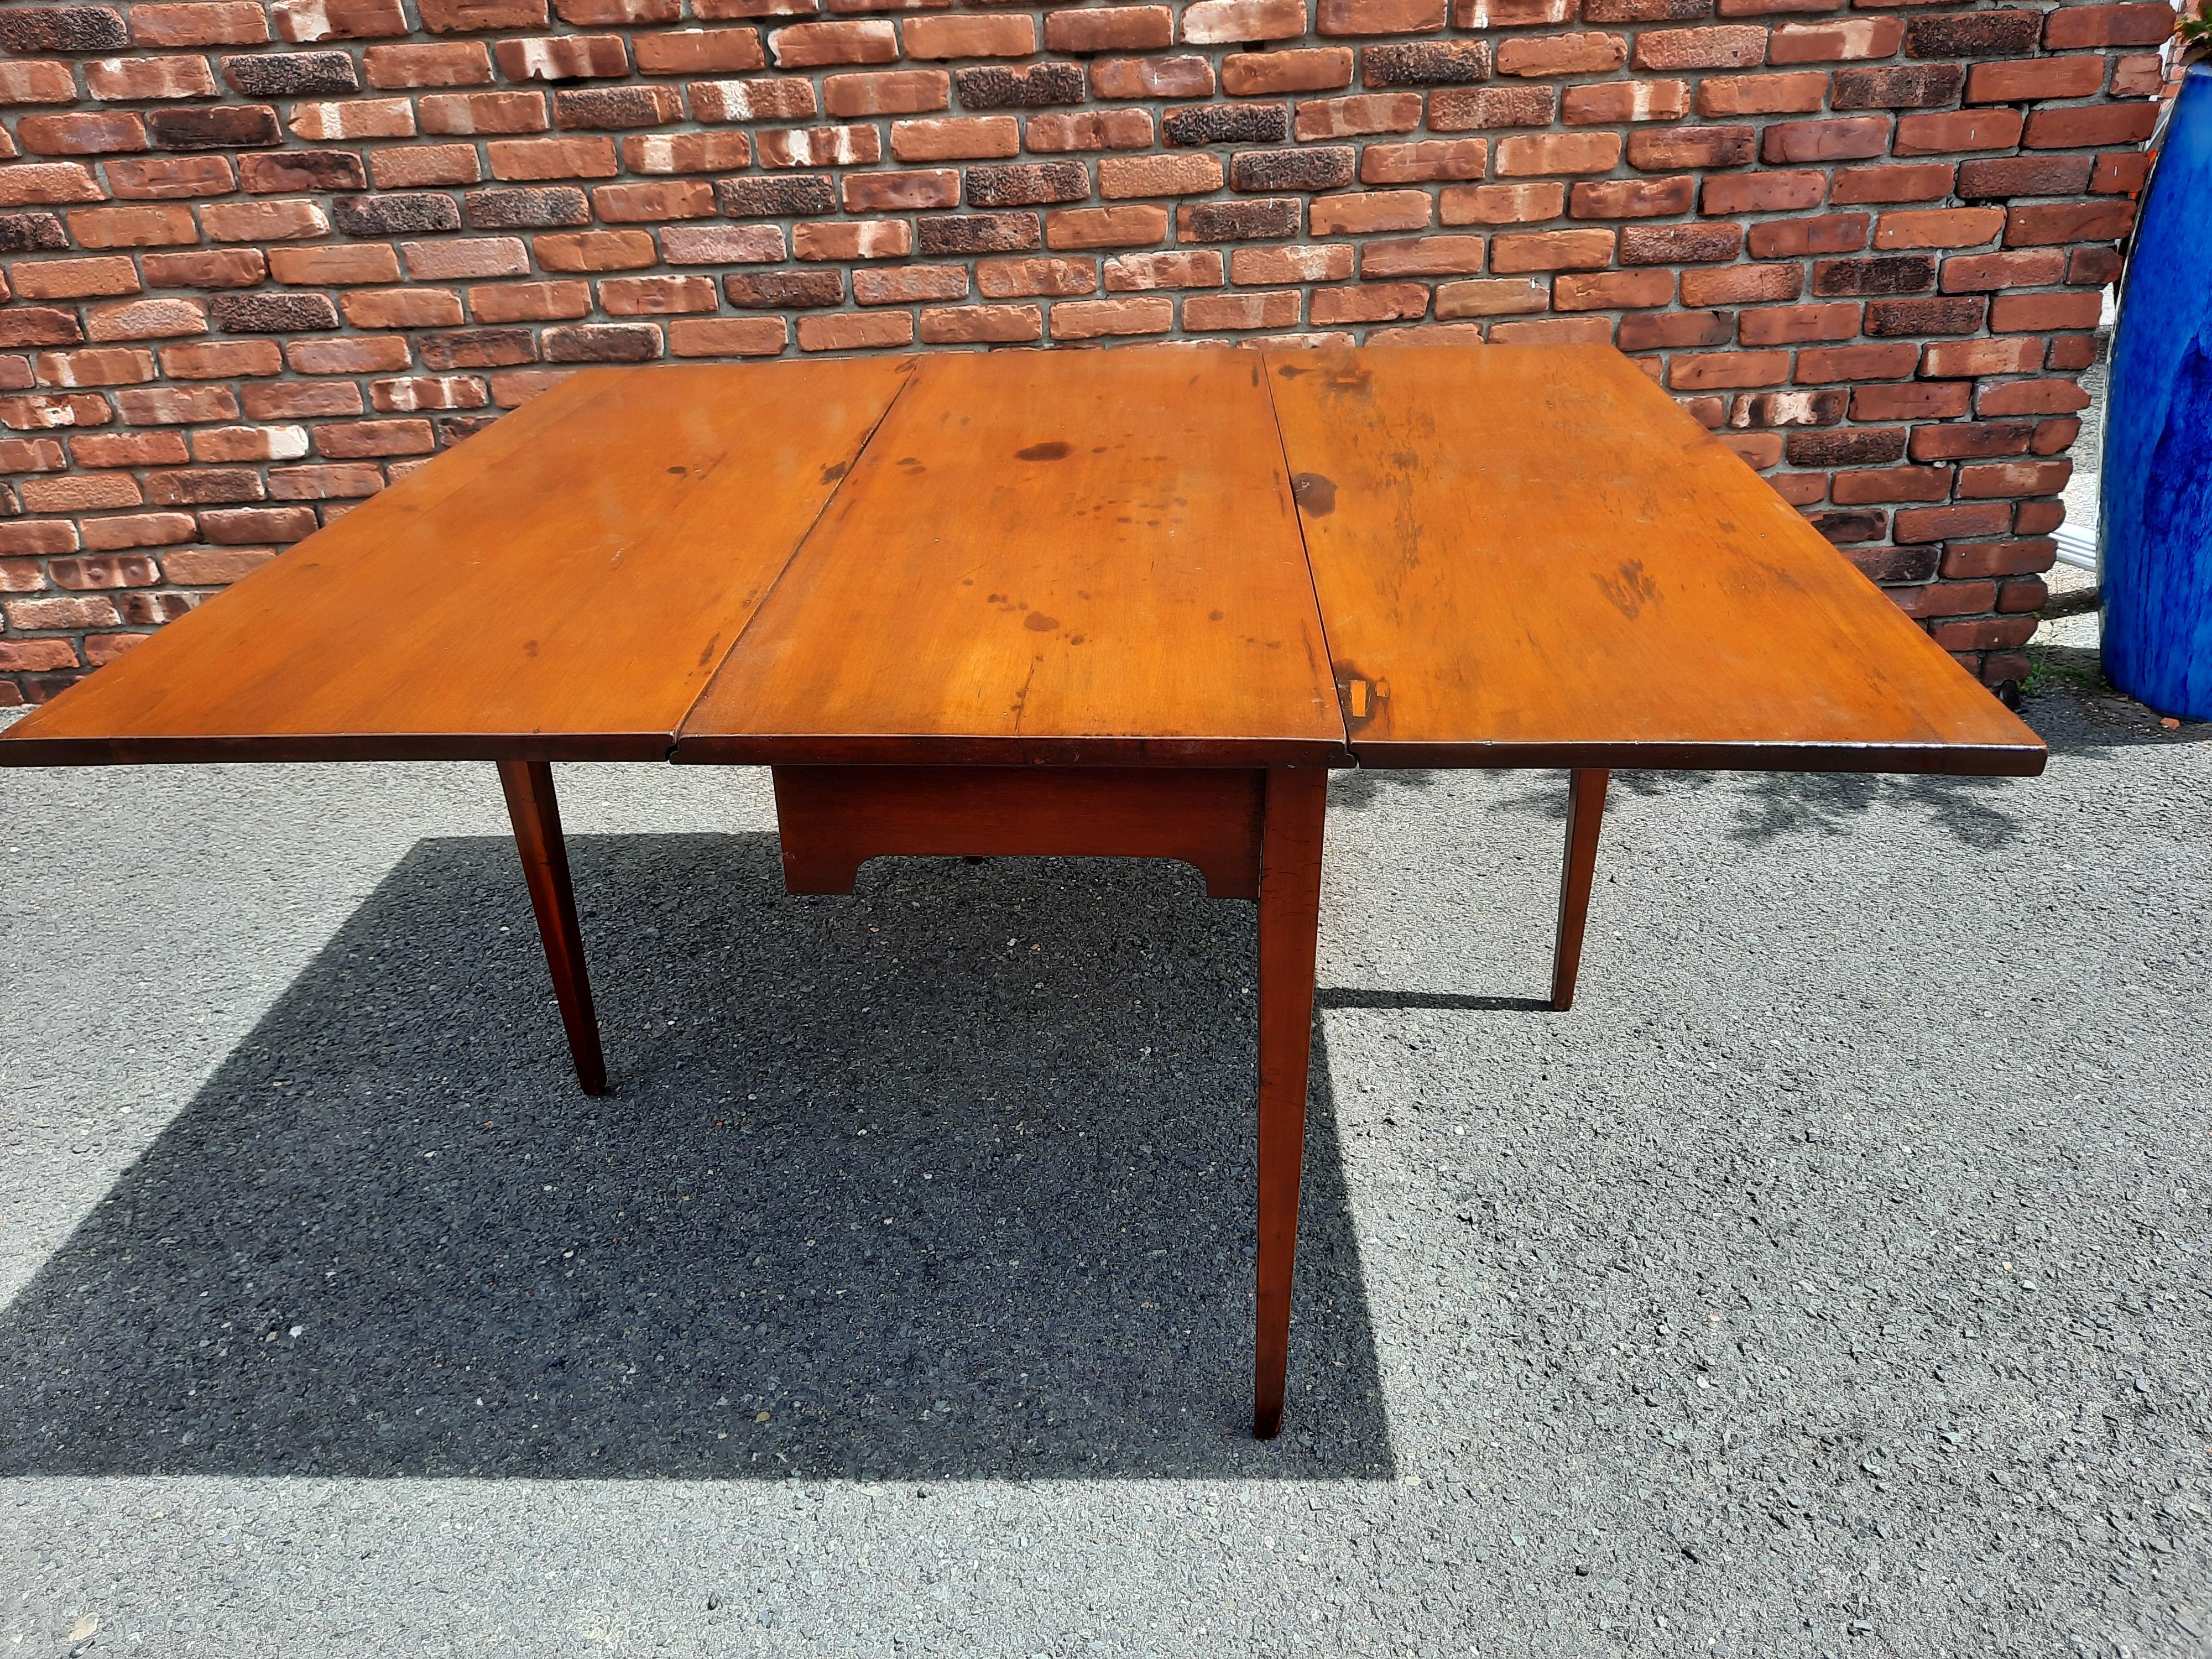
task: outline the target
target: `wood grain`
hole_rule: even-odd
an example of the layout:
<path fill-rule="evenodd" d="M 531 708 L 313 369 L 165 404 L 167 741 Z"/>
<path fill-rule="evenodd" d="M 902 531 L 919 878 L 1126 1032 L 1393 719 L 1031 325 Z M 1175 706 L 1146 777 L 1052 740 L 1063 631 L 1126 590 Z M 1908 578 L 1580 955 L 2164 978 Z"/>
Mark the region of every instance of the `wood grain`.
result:
<path fill-rule="evenodd" d="M 1353 751 L 1362 765 L 1741 768 L 2033 774 L 2043 768 L 2044 745 L 1761 480 L 1612 348 L 1482 346 L 1266 353 Z"/>
<path fill-rule="evenodd" d="M 585 1093 L 597 1095 L 605 1092 L 606 1075 L 550 764 L 544 761 L 501 760 L 496 765 L 576 1075 Z"/>
<path fill-rule="evenodd" d="M 1259 1000 L 1255 1389 L 1255 1434 L 1271 1439 L 1279 1431 L 1286 1382 L 1289 1332 L 1310 1073 L 1327 783 L 1327 771 L 1317 769 L 1273 769 L 1267 774 L 1259 902 Z"/>
<path fill-rule="evenodd" d="M 713 762 L 1241 765 L 1342 758 L 1345 738 L 1259 356 L 1233 349 L 1157 349 L 929 357 L 683 727 L 677 760 Z"/>
<path fill-rule="evenodd" d="M 1204 874 L 1211 897 L 1255 899 L 1259 891 L 1262 772 L 1202 769 L 837 766 L 777 766 L 773 775 L 787 890 L 792 893 L 850 894 L 860 864 L 881 856 L 1108 856 L 1164 858 L 1190 863 Z"/>
<path fill-rule="evenodd" d="M 54 763 L 228 758 L 665 758 L 680 721 L 906 380 L 899 361 L 854 360 L 750 367 L 585 371 L 345 515 L 21 721 L 0 744 L 0 763 Z"/>

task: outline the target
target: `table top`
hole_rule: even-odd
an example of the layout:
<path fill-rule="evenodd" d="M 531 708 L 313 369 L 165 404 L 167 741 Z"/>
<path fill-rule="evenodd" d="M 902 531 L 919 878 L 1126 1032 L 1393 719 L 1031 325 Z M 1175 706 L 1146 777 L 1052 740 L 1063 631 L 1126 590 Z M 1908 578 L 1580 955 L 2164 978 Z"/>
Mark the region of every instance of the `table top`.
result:
<path fill-rule="evenodd" d="M 276 758 L 624 758 L 795 763 L 1657 766 L 2035 773 L 2041 744 L 1760 480 L 1622 356 L 1606 347 L 1401 347 L 1349 350 L 1158 347 L 585 371 L 371 500 L 21 720 L 0 743 L 0 764 Z"/>

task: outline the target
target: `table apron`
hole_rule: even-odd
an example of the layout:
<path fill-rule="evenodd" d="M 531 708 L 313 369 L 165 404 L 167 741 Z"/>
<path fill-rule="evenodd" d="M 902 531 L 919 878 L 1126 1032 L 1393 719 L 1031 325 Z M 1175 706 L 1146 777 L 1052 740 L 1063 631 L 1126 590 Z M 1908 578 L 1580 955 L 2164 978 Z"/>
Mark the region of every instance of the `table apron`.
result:
<path fill-rule="evenodd" d="M 787 890 L 793 894 L 850 894 L 860 864 L 880 856 L 1121 856 L 1172 859 L 1197 866 L 1213 897 L 1255 899 L 1259 894 L 1266 773 L 1261 769 L 779 765 L 772 769 Z"/>

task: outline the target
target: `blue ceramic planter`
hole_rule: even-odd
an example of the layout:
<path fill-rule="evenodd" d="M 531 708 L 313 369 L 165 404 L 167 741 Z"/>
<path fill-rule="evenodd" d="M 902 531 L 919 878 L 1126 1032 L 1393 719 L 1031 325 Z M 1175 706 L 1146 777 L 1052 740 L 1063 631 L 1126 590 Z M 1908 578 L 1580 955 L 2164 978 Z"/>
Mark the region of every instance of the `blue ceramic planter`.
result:
<path fill-rule="evenodd" d="M 2101 473 L 2099 533 L 2104 672 L 2113 685 L 2161 713 L 2194 720 L 2212 720 L 2212 70 L 2199 65 L 2187 74 L 2147 194 L 2124 283 L 2112 352 Z"/>

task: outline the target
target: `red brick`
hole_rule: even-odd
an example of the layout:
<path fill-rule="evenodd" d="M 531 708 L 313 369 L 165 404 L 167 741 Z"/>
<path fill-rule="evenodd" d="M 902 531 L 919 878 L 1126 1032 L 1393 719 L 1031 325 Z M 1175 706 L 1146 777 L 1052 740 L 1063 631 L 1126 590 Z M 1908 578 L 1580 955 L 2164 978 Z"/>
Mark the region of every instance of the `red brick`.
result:
<path fill-rule="evenodd" d="M 1153 206 L 1128 205 L 1098 209 L 1060 210 L 1047 214 L 1044 239 L 1048 246 L 1058 250 L 1113 246 L 1139 246 L 1154 245 L 1165 240 L 1169 220 L 1165 209 Z"/>
<path fill-rule="evenodd" d="M 630 72 L 626 44 L 619 34 L 556 36 L 534 39 L 500 40 L 493 49 L 502 76 L 511 82 L 542 81 L 555 82 L 574 79 L 620 77 Z"/>
<path fill-rule="evenodd" d="M 1222 91 L 1232 96 L 1260 96 L 1336 89 L 1350 86 L 1353 76 L 1354 58 L 1352 48 L 1340 46 L 1231 55 L 1224 59 L 1221 72 Z M 1076 11 L 1055 13 L 1048 24 L 1074 20 L 1097 14 Z"/>
<path fill-rule="evenodd" d="M 767 59 L 757 29 L 750 27 L 692 30 L 635 36 L 632 44 L 640 75 L 708 75 L 750 71 L 764 68 Z"/>
<path fill-rule="evenodd" d="M 25 151 L 38 155 L 100 155 L 142 151 L 149 148 L 145 125 L 140 115 L 127 112 L 82 112 L 65 114 L 33 114 L 22 116 L 17 123 L 16 136 Z"/>
<path fill-rule="evenodd" d="M 759 224 L 678 225 L 672 225 L 659 234 L 663 255 L 669 263 L 709 264 L 776 263 L 786 258 L 785 234 L 780 227 Z M 864 226 L 808 224 L 794 227 L 792 239 L 800 258 L 853 258 L 878 257 L 859 244 L 863 239 L 853 239 L 833 255 L 810 253 L 806 237 L 869 228 Z M 908 250 L 903 243 L 896 251 L 902 254 Z"/>
<path fill-rule="evenodd" d="M 1492 241 L 1491 269 L 1500 275 L 1529 272 L 1602 269 L 1612 262 L 1616 234 L 1609 229 L 1587 228 L 1541 233 L 1499 234 Z"/>
<path fill-rule="evenodd" d="M 89 61 L 83 65 L 87 88 L 93 97 L 106 100 L 143 101 L 165 100 L 213 98 L 218 88 L 205 58 L 180 56 L 157 58 L 120 58 Z"/>
<path fill-rule="evenodd" d="M 54 559 L 48 569 L 55 586 L 76 591 L 91 591 L 150 586 L 162 580 L 160 567 L 152 557 L 125 555 L 108 557 L 67 557 Z"/>
<path fill-rule="evenodd" d="M 836 64 L 890 63 L 899 57 L 899 42 L 894 25 L 885 21 L 799 23 L 772 32 L 768 40 L 773 60 L 780 69 L 800 69 Z M 817 330 L 818 338 L 826 331 Z M 872 323 L 884 319 L 866 319 Z"/>
<path fill-rule="evenodd" d="M 484 146 L 495 177 L 502 180 L 526 181 L 613 177 L 619 172 L 613 140 L 602 137 L 495 140 Z"/>
<path fill-rule="evenodd" d="M 2014 287 L 2043 287 L 2060 282 L 2065 274 L 2066 257 L 2063 250 L 2054 248 L 1962 256 L 1943 261 L 1940 287 L 1946 293 L 1983 292 Z"/>
<path fill-rule="evenodd" d="M 1945 154 L 1978 149 L 2008 149 L 2019 144 L 2025 120 L 2019 110 L 1987 109 L 1936 113 L 1906 114 L 1899 117 L 1893 152 L 1899 156 Z"/>
<path fill-rule="evenodd" d="M 1776 64 L 1881 58 L 1895 55 L 1903 40 L 1904 24 L 1895 18 L 1859 18 L 1845 21 L 1784 24 L 1774 29 L 1770 43 L 1769 61 Z"/>
<path fill-rule="evenodd" d="M 876 312 L 866 313 L 817 313 L 800 317 L 797 325 L 798 342 L 802 351 L 849 350 L 884 349 L 911 344 L 913 337 L 913 321 L 904 312 Z"/>
<path fill-rule="evenodd" d="M 956 170 L 946 168 L 859 173 L 843 180 L 842 202 L 847 212 L 895 212 L 956 206 L 959 199 L 959 175 Z"/>
<path fill-rule="evenodd" d="M 1045 45 L 1048 51 L 1079 54 L 1113 52 L 1146 52 L 1168 47 L 1175 38 L 1171 9 L 1164 5 L 1126 5 L 1051 13 L 1045 21 Z"/>
<path fill-rule="evenodd" d="M 1440 89 L 1431 95 L 1428 123 L 1431 130 L 1441 132 L 1550 125 L 1559 110 L 1559 94 L 1556 88 L 1540 86 L 1508 86 Z"/>
<path fill-rule="evenodd" d="M 2028 101 L 2045 99 L 2069 99 L 2094 95 L 2102 86 L 2106 62 L 2100 55 L 1980 63 L 1970 67 L 1965 96 L 1969 103 Z"/>
<path fill-rule="evenodd" d="M 2084 241 L 2111 241 L 2125 234 L 2132 217 L 2132 204 L 2124 200 L 2080 204 L 2055 204 L 2011 207 L 2007 212 L 2004 245 L 2008 247 L 2033 246 Z"/>
<path fill-rule="evenodd" d="M 923 112 L 949 108 L 951 82 L 948 72 L 933 70 L 841 74 L 827 76 L 823 84 L 823 106 L 827 114 L 842 118 Z"/>
<path fill-rule="evenodd" d="M 1186 329 L 1199 331 L 1238 331 L 1258 329 L 1296 329 L 1299 320 L 1301 295 L 1292 289 L 1222 295 L 1194 295 L 1183 302 L 1183 319 Z"/>
<path fill-rule="evenodd" d="M 905 56 L 922 61 L 931 60 L 1029 57 L 1037 50 L 1036 23 L 1027 14 L 989 15 L 946 15 L 908 18 L 899 26 Z"/>
<path fill-rule="evenodd" d="M 1850 339 L 1858 333 L 1861 307 L 1856 302 L 1832 302 L 1817 304 L 1750 308 L 1740 313 L 1737 335 L 1742 344 L 1755 347 Z"/>
<path fill-rule="evenodd" d="M 486 46 L 478 40 L 372 46 L 362 54 L 362 67 L 368 86 L 384 90 L 483 85 L 492 82 L 491 59 Z"/>
<path fill-rule="evenodd" d="M 1488 142 L 1483 138 L 1469 138 L 1368 145 L 1361 155 L 1361 182 L 1372 185 L 1394 185 L 1481 178 L 1486 168 Z"/>
<path fill-rule="evenodd" d="M 1294 38 L 1307 32 L 1305 0 L 1197 0 L 1185 8 L 1182 16 L 1182 39 L 1194 45 L 1225 45 L 1252 41 Z"/>
<path fill-rule="evenodd" d="M 411 191 L 452 184 L 476 184 L 485 176 L 477 162 L 474 143 L 409 143 L 386 150 L 374 150 L 369 156 L 369 174 L 379 191 Z"/>
<path fill-rule="evenodd" d="M 422 131 L 434 135 L 508 134 L 544 131 L 549 125 L 544 94 L 534 92 L 496 92 L 425 96 L 420 102 Z"/>
<path fill-rule="evenodd" d="M 1108 199 L 1209 193 L 1222 187 L 1224 169 L 1218 158 L 1210 155 L 1191 154 L 1104 158 L 1098 164 L 1099 192 Z"/>
<path fill-rule="evenodd" d="M 855 302 L 866 306 L 913 304 L 933 300 L 964 299 L 968 295 L 969 272 L 963 265 L 882 266 L 854 272 L 853 293 Z M 1076 289 L 1012 289 L 1009 292 L 1089 292 L 1096 281 L 1087 281 Z M 1086 264 L 1082 267 L 1086 276 L 1091 269 Z"/>
<path fill-rule="evenodd" d="M 129 9 L 132 39 L 142 46 L 179 47 L 258 44 L 270 40 L 267 9 L 258 0 L 213 0 L 205 3 L 137 3 Z"/>
<path fill-rule="evenodd" d="M 1024 134 L 1025 147 L 1033 153 L 1048 154 L 1148 148 L 1154 140 L 1152 118 L 1147 111 L 1121 108 L 1040 113 L 1029 118 Z"/>
<path fill-rule="evenodd" d="M 1800 384 L 1891 379 L 1911 375 L 1918 366 L 1919 349 L 1910 343 L 1898 342 L 1799 351 L 1795 378 Z M 1950 395 L 1942 387 L 1901 387 L 1910 396 L 1934 395 L 1939 403 Z M 1868 414 L 1854 407 L 1855 419 L 1893 419 L 1907 417 L 1902 414 Z M 1951 413 L 1964 413 L 1964 399 Z"/>
<path fill-rule="evenodd" d="M 1174 301 L 1164 295 L 1109 300 L 1064 301 L 1052 307 L 1048 321 L 1053 338 L 1077 340 L 1165 332 L 1174 325 Z"/>
<path fill-rule="evenodd" d="M 1650 121 L 1668 121 L 1680 118 L 1689 109 L 1688 87 L 1683 81 L 1608 81 L 1567 88 L 1563 97 L 1563 118 L 1568 125 L 1621 124 Z"/>
<path fill-rule="evenodd" d="M 550 281 L 472 287 L 465 294 L 470 315 L 479 324 L 495 325 L 526 321 L 568 320 L 586 317 L 592 308 L 590 284 L 582 281 Z"/>
<path fill-rule="evenodd" d="M 1501 178 L 1605 173 L 1619 164 L 1623 141 L 1616 133 L 1553 133 L 1540 135 L 1518 135 L 1498 140 L 1495 148 L 1495 172 Z M 1687 201 L 1676 211 L 1686 210 Z"/>
<path fill-rule="evenodd" d="M 2022 143 L 2029 149 L 2062 149 L 2138 144 L 2149 137 L 2156 118 L 2157 106 L 2148 102 L 2039 109 L 2029 115 Z"/>
<path fill-rule="evenodd" d="M 1309 304 L 1310 319 L 1316 325 L 1364 324 L 1419 318 L 1426 313 L 1430 290 L 1415 283 L 1380 283 L 1343 288 L 1318 288 L 1312 292 Z"/>
<path fill-rule="evenodd" d="M 921 338 L 927 344 L 985 343 L 1018 343 L 1038 341 L 1042 336 L 1042 308 L 1030 304 L 927 308 L 921 312 Z"/>
<path fill-rule="evenodd" d="M 1419 229 L 1430 224 L 1434 204 L 1426 191 L 1404 190 L 1326 196 L 1315 198 L 1308 207 L 1310 234 L 1319 236 Z M 1610 233 L 1598 233 L 1610 241 Z"/>
<path fill-rule="evenodd" d="M 102 167 L 113 196 L 125 200 L 176 199 L 226 193 L 236 188 L 238 182 L 230 158 L 219 155 L 110 159 Z"/>
<path fill-rule="evenodd" d="M 104 200 L 106 197 L 86 165 L 81 162 L 67 161 L 34 164 L 27 163 L 0 169 L 0 208 Z"/>
<path fill-rule="evenodd" d="M 1216 86 L 1212 66 L 1203 58 L 1187 56 L 1096 59 L 1091 66 L 1090 78 L 1093 96 L 1105 99 L 1192 98 L 1212 96 Z"/>
<path fill-rule="evenodd" d="M 1335 245 L 1237 248 L 1231 252 L 1230 264 L 1231 281 L 1240 285 L 1261 285 L 1347 280 L 1354 274 L 1355 251 L 1352 245 Z"/>
<path fill-rule="evenodd" d="M 694 173 L 726 173 L 744 170 L 751 161 L 749 135 L 736 131 L 659 135 L 631 135 L 622 139 L 619 148 L 623 167 L 633 173 L 650 175 Z"/>
<path fill-rule="evenodd" d="M 2099 325 L 2101 298 L 2094 290 L 2065 294 L 2000 295 L 1992 301 L 1988 321 L 1991 331 L 1998 334 L 2068 329 L 2094 330 Z"/>
<path fill-rule="evenodd" d="M 17 263 L 10 270 L 16 294 L 22 298 L 37 300 L 132 294 L 142 290 L 137 268 L 127 256 L 111 256 Z"/>
<path fill-rule="evenodd" d="M 341 460 L 432 453 L 435 447 L 434 434 L 428 421 L 396 419 L 331 423 L 314 427 L 312 435 L 316 453 L 328 459 Z"/>
<path fill-rule="evenodd" d="M 1104 288 L 1109 292 L 1139 292 L 1164 289 L 1218 287 L 1225 278 L 1222 254 L 1212 250 L 1127 253 L 1106 260 L 1103 268 Z"/>
<path fill-rule="evenodd" d="M 1890 143 L 1891 121 L 1888 116 L 1864 115 L 1824 120 L 1778 123 L 1765 129 L 1761 142 L 1761 157 L 1769 163 L 1814 162 L 1863 158 L 1882 155 Z M 1906 154 L 1900 141 L 1899 153 Z"/>
<path fill-rule="evenodd" d="M 1732 265 L 1682 271 L 1680 277 L 1681 302 L 1691 308 L 1794 301 L 1802 290 L 1802 272 L 1794 263 L 1759 265 Z"/>
<path fill-rule="evenodd" d="M 1755 129 L 1743 125 L 1711 127 L 1642 128 L 1629 134 L 1626 152 L 1629 163 L 1638 170 L 1664 172 L 1744 166 L 1754 160 Z"/>
<path fill-rule="evenodd" d="M 1015 117 L 998 115 L 896 121 L 891 124 L 891 153 L 901 161 L 1006 158 L 1018 155 L 1021 146 L 1020 129 Z"/>
<path fill-rule="evenodd" d="M 350 374 L 392 372 L 408 366 L 410 353 L 406 340 L 396 335 L 329 339 L 297 339 L 287 343 L 284 349 L 285 363 L 295 373 L 311 374 Z"/>
<path fill-rule="evenodd" d="M 1323 36 L 1352 36 L 1434 33 L 1443 29 L 1449 21 L 1447 0 L 1317 0 L 1316 30 Z"/>
<path fill-rule="evenodd" d="M 1530 76 L 1608 74 L 1624 66 L 1627 57 L 1627 42 L 1620 36 L 1601 32 L 1536 38 L 1513 38 L 1499 41 L 1493 54 L 1496 70 L 1500 75 Z"/>
<path fill-rule="evenodd" d="M 635 229 L 547 234 L 532 239 L 532 250 L 541 267 L 549 271 L 597 271 L 640 269 L 656 264 L 659 257 L 650 234 Z"/>
<path fill-rule="evenodd" d="M 1559 312 L 1658 307 L 1669 304 L 1674 297 L 1674 276 L 1666 270 L 1648 270 L 1610 271 L 1588 275 L 1561 275 L 1553 282 L 1552 307 Z"/>
<path fill-rule="evenodd" d="M 2051 51 L 2118 46 L 2154 46 L 2164 42 L 2174 29 L 2172 11 L 2156 0 L 2143 3 L 2103 5 L 2066 4 L 2046 14 L 2043 44 Z"/>
<path fill-rule="evenodd" d="M 1667 179 L 1584 180 L 1573 185 L 1571 198 L 1571 212 L 1575 218 L 1669 217 L 1688 213 L 1693 207 L 1696 183 L 1690 174 Z"/>
<path fill-rule="evenodd" d="M 318 247 L 282 247 L 270 250 L 268 258 L 270 272 L 279 283 L 300 286 L 337 286 L 397 281 L 400 276 L 398 258 L 391 246 L 376 243 Z"/>
<path fill-rule="evenodd" d="M 544 28 L 550 22 L 547 0 L 418 0 L 418 9 L 424 27 L 435 33 L 484 31 L 527 31 Z"/>
<path fill-rule="evenodd" d="M 344 380 L 252 383 L 240 389 L 240 405 L 249 418 L 259 422 L 358 415 L 365 407 L 359 386 Z M 192 499 L 209 500 L 259 499 L 259 479 L 250 471 L 228 471 L 192 477 L 242 479 L 252 487 L 225 490 L 219 494 L 202 494 Z"/>
<path fill-rule="evenodd" d="M 975 272 L 978 291 L 988 299 L 1088 295 L 1098 287 L 1097 268 L 1091 260 L 1031 256 L 978 261 Z M 958 293 L 924 296 L 939 298 L 962 297 L 965 283 Z"/>
<path fill-rule="evenodd" d="M 688 319 L 670 324 L 667 337 L 672 355 L 680 357 L 775 356 L 788 343 L 788 325 L 781 318 L 764 317 L 736 319 Z"/>
<path fill-rule="evenodd" d="M 1758 25 L 1723 25 L 1692 28 L 1646 30 L 1638 35 L 1632 60 L 1637 70 L 1660 71 L 1755 67 L 1765 61 L 1768 30 Z"/>
<path fill-rule="evenodd" d="M 1607 344 L 1611 334 L 1610 320 L 1601 318 L 1548 318 L 1495 324 L 1491 327 L 1488 337 L 1493 343 L 1549 344 Z"/>
<path fill-rule="evenodd" d="M 1364 94 L 1334 99 L 1306 100 L 1298 106 L 1294 127 L 1295 135 L 1300 141 L 1413 131 L 1421 124 L 1421 96 L 1416 93 Z"/>
<path fill-rule="evenodd" d="M 1811 112 L 1820 110 L 1827 91 L 1827 77 L 1820 72 L 1707 78 L 1699 82 L 1697 97 L 1697 113 L 1707 118 L 1769 114 Z"/>
<path fill-rule="evenodd" d="M 1448 225 L 1476 223 L 1492 224 L 1540 222 L 1560 216 L 1565 207 L 1565 186 L 1557 182 L 1449 187 L 1441 191 L 1440 222 Z"/>
<path fill-rule="evenodd" d="M 1725 216 L 1750 212 L 1783 212 L 1819 206 L 1827 189 L 1828 176 L 1820 172 L 1802 171 L 1705 179 L 1701 190 L 1701 211 L 1707 215 Z"/>

